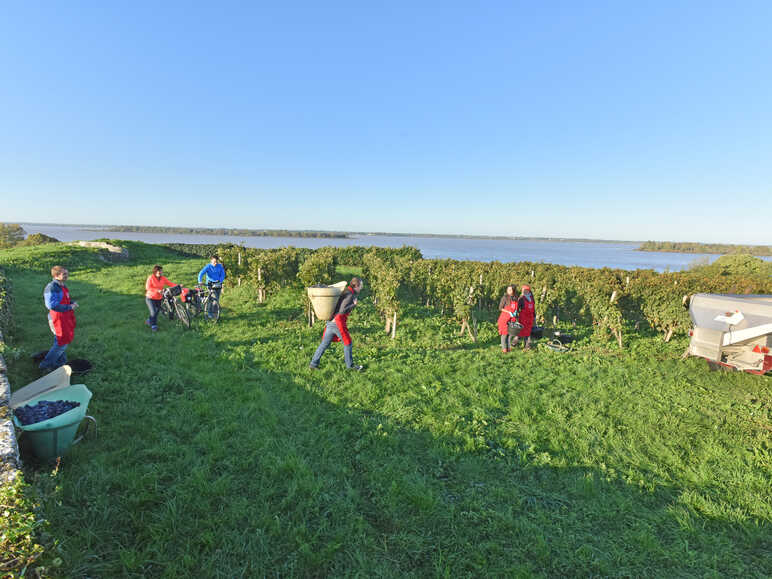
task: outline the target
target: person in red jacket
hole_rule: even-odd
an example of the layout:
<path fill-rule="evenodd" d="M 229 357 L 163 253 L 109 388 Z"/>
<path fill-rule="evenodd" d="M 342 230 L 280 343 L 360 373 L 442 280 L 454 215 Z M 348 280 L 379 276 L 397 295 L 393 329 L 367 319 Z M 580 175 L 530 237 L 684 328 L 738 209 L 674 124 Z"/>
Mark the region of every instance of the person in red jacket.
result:
<path fill-rule="evenodd" d="M 75 302 L 71 302 L 69 291 L 65 283 L 69 276 L 68 270 L 62 266 L 57 265 L 51 269 L 52 281 L 44 288 L 44 304 L 49 311 L 48 316 L 49 326 L 54 336 L 54 341 L 53 345 L 38 367 L 44 370 L 53 370 L 67 363 L 65 352 L 69 343 L 73 341 L 76 324 L 74 311 L 79 305 Z"/>
<path fill-rule="evenodd" d="M 357 304 L 359 294 L 363 286 L 362 279 L 354 277 L 339 298 L 332 319 L 326 324 L 321 343 L 315 352 L 310 363 L 310 369 L 318 369 L 319 363 L 323 354 L 333 341 L 342 341 L 344 346 L 344 359 L 347 368 L 351 370 L 362 371 L 364 366 L 353 364 L 352 340 L 347 327 L 347 320 L 350 313 Z"/>
<path fill-rule="evenodd" d="M 524 349 L 530 349 L 531 341 L 531 333 L 535 318 L 535 301 L 529 285 L 523 285 L 521 295 L 517 300 L 518 305 L 519 315 L 518 320 L 523 327 L 519 334 L 515 339 L 513 343 L 513 347 L 517 344 L 520 337 L 525 338 L 525 344 Z"/>
<path fill-rule="evenodd" d="M 162 291 L 165 286 L 176 286 L 164 276 L 160 265 L 155 265 L 152 270 L 152 274 L 147 278 L 145 286 L 146 290 L 146 304 L 150 313 L 150 317 L 145 320 L 145 324 L 151 327 L 151 331 L 157 331 L 157 318 L 163 297 Z"/>
<path fill-rule="evenodd" d="M 509 321 L 515 321 L 518 309 L 518 302 L 515 296 L 515 285 L 509 285 L 506 289 L 505 295 L 501 298 L 499 306 L 500 314 L 497 323 L 498 330 L 501 337 L 501 345 L 502 353 L 506 353 L 510 351 L 513 339 L 516 340 L 516 337 L 508 334 L 508 325 Z"/>

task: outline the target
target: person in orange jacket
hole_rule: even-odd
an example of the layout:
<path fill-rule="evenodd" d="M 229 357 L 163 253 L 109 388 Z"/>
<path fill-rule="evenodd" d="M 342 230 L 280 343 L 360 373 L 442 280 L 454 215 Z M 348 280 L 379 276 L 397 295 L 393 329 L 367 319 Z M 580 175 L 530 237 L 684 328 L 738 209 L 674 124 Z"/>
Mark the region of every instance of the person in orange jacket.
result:
<path fill-rule="evenodd" d="M 53 345 L 39 365 L 40 370 L 53 370 L 67 363 L 66 352 L 67 346 L 73 341 L 76 324 L 74 310 L 79 307 L 77 303 L 71 301 L 69 291 L 65 283 L 69 276 L 68 270 L 62 266 L 58 265 L 51 268 L 52 281 L 44 288 L 44 304 L 49 311 L 48 316 L 49 326 L 54 336 L 54 341 Z"/>
<path fill-rule="evenodd" d="M 178 285 L 173 283 L 164 276 L 161 265 L 155 265 L 152 270 L 152 274 L 147 278 L 145 286 L 146 292 L 146 303 L 150 313 L 150 317 L 145 320 L 145 324 L 151 327 L 151 331 L 157 331 L 157 318 L 163 297 L 162 291 L 165 286 L 173 286 Z"/>

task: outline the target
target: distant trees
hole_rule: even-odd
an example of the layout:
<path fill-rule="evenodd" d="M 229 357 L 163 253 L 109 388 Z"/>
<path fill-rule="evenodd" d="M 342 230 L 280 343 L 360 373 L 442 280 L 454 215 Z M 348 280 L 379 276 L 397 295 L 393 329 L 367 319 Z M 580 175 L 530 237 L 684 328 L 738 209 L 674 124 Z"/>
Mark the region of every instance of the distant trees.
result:
<path fill-rule="evenodd" d="M 29 235 L 24 239 L 17 244 L 19 246 L 31 246 L 44 244 L 49 243 L 55 243 L 60 241 L 53 237 L 40 233 L 35 233 Z"/>
<path fill-rule="evenodd" d="M 692 272 L 710 275 L 710 274 L 723 276 L 738 275 L 759 275 L 772 276 L 772 263 L 751 255 L 743 254 L 731 254 L 721 256 L 711 264 L 703 263 L 692 265 L 688 270 Z"/>
<path fill-rule="evenodd" d="M 112 226 L 104 229 L 105 231 L 116 232 L 166 233 L 177 234 L 204 235 L 223 235 L 241 237 L 287 237 L 310 238 L 349 238 L 348 234 L 340 232 L 333 232 L 309 230 L 287 230 L 279 229 L 275 230 L 261 229 L 212 228 L 182 227 L 148 226 Z"/>
<path fill-rule="evenodd" d="M 25 240 L 26 231 L 18 224 L 0 223 L 0 249 L 18 246 L 30 246 L 39 245 L 45 243 L 50 243 L 59 242 L 56 238 L 43 234 L 37 233 L 29 235 Z"/>
<path fill-rule="evenodd" d="M 722 244 L 711 244 L 687 242 L 664 242 L 646 241 L 637 249 L 640 251 L 663 252 L 695 253 L 718 254 L 746 254 L 760 256 L 772 256 L 772 246 L 765 246 Z"/>
<path fill-rule="evenodd" d="M 0 223 L 0 248 L 7 248 L 15 246 L 25 239 L 25 230 L 18 224 Z"/>

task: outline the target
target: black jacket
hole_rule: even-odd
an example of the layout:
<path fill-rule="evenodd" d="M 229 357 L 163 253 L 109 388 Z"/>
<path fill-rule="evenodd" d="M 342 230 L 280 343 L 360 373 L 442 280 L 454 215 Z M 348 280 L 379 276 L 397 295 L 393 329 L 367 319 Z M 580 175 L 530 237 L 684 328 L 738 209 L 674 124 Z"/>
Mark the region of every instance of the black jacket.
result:
<path fill-rule="evenodd" d="M 347 315 L 353 310 L 356 304 L 355 301 L 357 294 L 348 285 L 339 298 L 333 315 L 343 314 Z"/>

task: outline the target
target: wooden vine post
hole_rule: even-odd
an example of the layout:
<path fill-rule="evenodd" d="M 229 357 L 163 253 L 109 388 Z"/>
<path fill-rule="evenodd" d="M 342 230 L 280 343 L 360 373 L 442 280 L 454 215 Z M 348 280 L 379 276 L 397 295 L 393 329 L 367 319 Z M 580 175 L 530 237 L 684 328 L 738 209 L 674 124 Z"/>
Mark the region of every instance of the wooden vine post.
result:
<path fill-rule="evenodd" d="M 617 328 L 612 325 L 611 328 L 612 333 L 616 339 L 619 347 L 623 349 L 622 332 L 621 327 Z M 617 299 L 617 291 L 613 290 L 610 298 L 609 303 L 613 305 Z"/>
<path fill-rule="evenodd" d="M 266 297 L 265 293 L 265 289 L 263 286 L 262 272 L 262 268 L 258 267 L 257 271 L 258 291 L 258 299 L 259 303 L 263 303 Z"/>
<path fill-rule="evenodd" d="M 481 272 L 479 276 L 479 280 L 480 296 L 478 302 L 478 311 L 482 311 L 482 297 L 483 279 L 483 275 Z"/>

